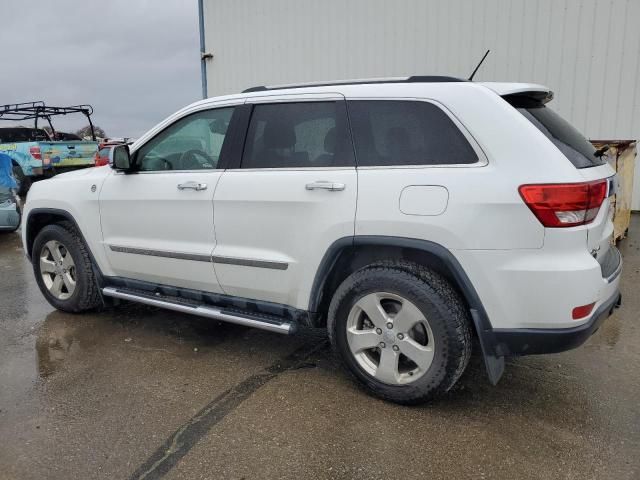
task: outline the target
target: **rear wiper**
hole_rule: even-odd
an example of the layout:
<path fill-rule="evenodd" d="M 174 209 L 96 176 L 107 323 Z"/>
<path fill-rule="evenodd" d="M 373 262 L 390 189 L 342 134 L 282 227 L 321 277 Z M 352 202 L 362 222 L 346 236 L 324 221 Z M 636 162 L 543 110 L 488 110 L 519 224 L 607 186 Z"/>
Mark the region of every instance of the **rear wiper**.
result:
<path fill-rule="evenodd" d="M 594 152 L 594 156 L 599 158 L 601 157 L 609 150 L 610 146 L 607 144 L 605 144 Z"/>

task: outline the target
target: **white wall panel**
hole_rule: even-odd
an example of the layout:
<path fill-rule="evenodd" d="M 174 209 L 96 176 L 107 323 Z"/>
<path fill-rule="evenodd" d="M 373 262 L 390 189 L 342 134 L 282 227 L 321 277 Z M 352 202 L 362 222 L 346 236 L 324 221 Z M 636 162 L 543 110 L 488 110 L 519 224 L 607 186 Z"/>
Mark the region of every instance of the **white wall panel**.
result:
<path fill-rule="evenodd" d="M 304 0 L 205 0 L 205 48 L 215 56 L 208 63 L 209 96 L 236 92 L 251 86 L 336 79 L 419 74 L 437 74 L 467 77 L 486 49 L 493 51 L 476 76 L 477 80 L 520 81 L 542 83 L 552 88 L 556 94 L 553 106 L 592 139 L 640 139 L 640 0 Z M 634 209 L 640 208 L 640 195 L 635 195 Z"/>

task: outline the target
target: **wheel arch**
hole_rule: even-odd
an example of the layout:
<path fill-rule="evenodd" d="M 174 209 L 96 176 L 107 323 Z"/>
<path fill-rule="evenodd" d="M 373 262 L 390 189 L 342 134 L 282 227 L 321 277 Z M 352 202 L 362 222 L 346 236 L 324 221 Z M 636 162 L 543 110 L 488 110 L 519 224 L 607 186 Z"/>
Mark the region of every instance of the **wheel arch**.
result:
<path fill-rule="evenodd" d="M 72 223 L 76 230 L 86 243 L 78 224 L 73 216 L 65 210 L 49 208 L 37 208 L 29 211 L 27 219 L 23 219 L 23 227 L 25 230 L 25 250 L 28 257 L 31 258 L 34 241 L 39 232 L 47 225 L 56 224 L 66 221 Z"/>
<path fill-rule="evenodd" d="M 496 343 L 491 322 L 476 290 L 463 268 L 449 249 L 437 243 L 426 240 L 387 236 L 356 236 L 339 239 L 331 245 L 323 257 L 315 276 L 309 302 L 308 310 L 313 314 L 317 326 L 326 326 L 326 315 L 332 295 L 342 281 L 355 271 L 377 262 L 392 260 L 401 260 L 416 263 L 432 269 L 447 279 L 452 286 L 461 294 L 471 314 L 474 330 L 478 336 L 490 381 L 496 385 L 504 370 L 504 359 L 496 353 Z"/>

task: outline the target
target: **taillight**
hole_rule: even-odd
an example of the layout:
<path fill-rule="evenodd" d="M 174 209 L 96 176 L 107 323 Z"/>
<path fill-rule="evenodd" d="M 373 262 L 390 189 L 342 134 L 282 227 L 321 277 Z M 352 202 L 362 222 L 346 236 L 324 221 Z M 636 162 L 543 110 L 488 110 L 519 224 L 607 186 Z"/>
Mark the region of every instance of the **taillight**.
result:
<path fill-rule="evenodd" d="M 607 179 L 597 181 L 567 184 L 548 184 L 524 185 L 519 188 L 519 192 L 524 201 L 541 223 L 546 227 L 571 227 L 590 223 L 596 216 L 606 196 L 607 190 Z"/>
<path fill-rule="evenodd" d="M 29 148 L 29 152 L 32 157 L 37 160 L 41 160 L 42 159 L 40 147 L 38 146 L 33 146 Z"/>

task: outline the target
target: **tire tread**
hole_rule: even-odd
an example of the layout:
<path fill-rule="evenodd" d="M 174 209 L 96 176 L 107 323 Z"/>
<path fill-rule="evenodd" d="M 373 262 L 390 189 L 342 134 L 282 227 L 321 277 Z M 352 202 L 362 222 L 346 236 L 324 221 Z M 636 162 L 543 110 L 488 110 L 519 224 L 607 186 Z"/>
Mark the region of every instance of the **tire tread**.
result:
<path fill-rule="evenodd" d="M 365 387 L 377 396 L 386 400 L 403 404 L 418 404 L 438 397 L 450 390 L 463 373 L 471 357 L 472 335 L 470 314 L 461 296 L 444 277 L 427 267 L 407 261 L 381 261 L 367 266 L 351 274 L 337 289 L 329 307 L 327 327 L 333 348 L 339 351 L 336 335 L 337 310 L 354 289 L 359 289 L 362 284 L 373 275 L 378 276 L 383 275 L 390 286 L 396 285 L 400 288 L 406 287 L 408 277 L 412 280 L 412 293 L 417 296 L 425 295 L 446 321 L 447 339 L 444 349 L 448 351 L 447 355 L 452 361 L 448 361 L 444 375 L 436 375 L 426 388 L 404 388 L 403 395 L 392 390 L 400 387 L 388 386 L 383 388 L 377 381 L 363 382 Z"/>
<path fill-rule="evenodd" d="M 102 299 L 93 269 L 91 256 L 83 238 L 73 223 L 66 221 L 62 221 L 43 228 L 42 232 L 46 229 L 51 230 L 50 227 L 61 229 L 71 237 L 72 245 L 68 246 L 74 248 L 81 258 L 81 262 L 76 262 L 76 271 L 82 269 L 83 274 L 82 277 L 86 279 L 83 285 L 78 284 L 76 287 L 81 289 L 75 302 L 60 304 L 53 304 L 56 308 L 73 313 L 78 313 L 94 309 L 102 304 Z M 34 270 L 36 267 L 37 257 L 34 251 L 33 263 L 34 261 Z M 79 278 L 78 273 L 75 278 Z"/>

